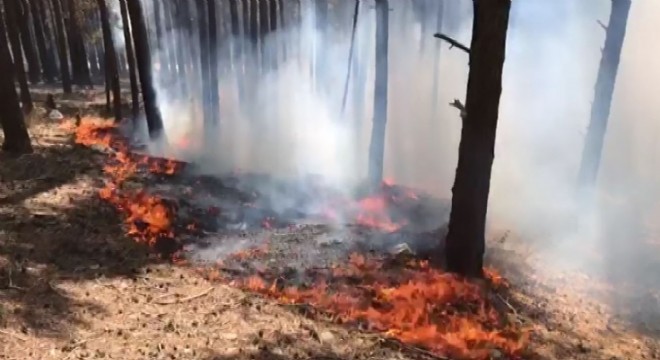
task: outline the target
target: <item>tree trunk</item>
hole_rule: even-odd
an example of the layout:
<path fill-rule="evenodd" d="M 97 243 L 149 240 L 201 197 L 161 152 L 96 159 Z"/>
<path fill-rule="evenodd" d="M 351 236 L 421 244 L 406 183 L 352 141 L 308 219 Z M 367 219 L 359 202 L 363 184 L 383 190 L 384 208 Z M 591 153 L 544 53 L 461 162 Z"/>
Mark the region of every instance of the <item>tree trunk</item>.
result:
<path fill-rule="evenodd" d="M 508 22 L 511 0 L 473 0 L 474 14 L 466 104 L 466 111 L 464 115 L 456 174 L 453 188 L 452 205 L 448 232 L 446 242 L 446 261 L 448 270 L 469 277 L 481 277 L 483 273 L 483 257 L 485 249 L 485 234 L 486 218 L 498 117 L 499 105 L 502 88 L 502 78 Z"/>
<path fill-rule="evenodd" d="M 242 9 L 243 31 L 243 35 L 246 39 L 250 33 L 250 25 L 251 21 L 250 6 L 249 0 L 241 0 L 242 5 Z"/>
<path fill-rule="evenodd" d="M 208 76 L 209 80 L 210 116 L 209 122 L 212 126 L 212 130 L 216 130 L 219 123 L 219 113 L 220 109 L 219 102 L 219 93 L 218 54 L 218 35 L 216 9 L 216 0 L 207 0 L 208 19 L 209 65 L 209 72 Z M 217 130 L 212 133 L 214 139 L 217 134 Z"/>
<path fill-rule="evenodd" d="M 72 64 L 74 67 L 74 82 L 81 86 L 92 86 L 91 75 L 88 60 L 87 51 L 85 46 L 81 28 L 77 16 L 77 10 L 74 0 L 68 0 L 69 22 L 69 32 L 68 34 L 70 39 L 69 43 L 71 47 Z"/>
<path fill-rule="evenodd" d="M 261 55 L 261 68 L 264 73 L 267 68 L 268 64 L 269 56 L 266 46 L 267 44 L 265 40 L 270 30 L 269 1 L 267 0 L 260 0 L 259 15 L 259 23 L 260 29 L 259 34 L 260 42 L 259 46 Z"/>
<path fill-rule="evenodd" d="M 51 47 L 47 46 L 45 31 L 45 19 L 42 9 L 43 5 L 40 0 L 32 0 L 30 3 L 36 41 L 41 62 L 44 78 L 48 83 L 54 82 L 57 72 L 55 65 L 55 58 Z"/>
<path fill-rule="evenodd" d="M 23 54 L 17 21 L 18 14 L 15 1 L 5 0 L 4 3 L 5 11 L 6 29 L 13 56 L 13 66 L 20 88 L 20 95 L 23 111 L 26 113 L 30 113 L 33 108 L 33 104 L 29 88 L 25 71 Z"/>
<path fill-rule="evenodd" d="M 284 4 L 283 0 L 278 0 L 278 4 L 280 23 L 279 21 L 280 26 L 278 26 L 282 29 L 286 29 L 287 23 L 285 17 Z M 282 61 L 285 62 L 287 61 L 287 41 L 286 39 L 283 35 L 278 43 L 282 46 Z"/>
<path fill-rule="evenodd" d="M 135 121 L 139 116 L 139 90 L 137 77 L 136 64 L 130 24 L 126 2 L 128 0 L 119 0 L 123 31 L 126 56 L 126 60 L 128 64 L 129 78 L 131 91 L 132 111 L 132 120 Z"/>
<path fill-rule="evenodd" d="M 259 37 L 259 9 L 258 11 L 259 5 L 259 0 L 251 0 L 250 7 L 250 14 L 249 12 L 250 20 L 249 19 L 250 27 L 250 38 L 252 41 L 255 50 L 258 43 Z"/>
<path fill-rule="evenodd" d="M 153 6 L 154 20 L 156 52 L 155 51 L 156 60 L 158 64 L 158 72 L 161 74 L 166 74 L 169 70 L 167 62 L 165 56 L 165 50 L 163 44 L 162 26 L 161 9 L 161 0 L 153 0 L 152 2 Z"/>
<path fill-rule="evenodd" d="M 152 140 L 159 138 L 163 130 L 163 124 L 161 115 L 158 107 L 157 96 L 153 81 L 152 72 L 152 64 L 151 55 L 148 42 L 148 35 L 141 2 L 139 1 L 125 0 L 127 3 L 133 37 L 137 66 L 142 89 L 142 93 L 149 134 Z"/>
<path fill-rule="evenodd" d="M 178 65 L 177 53 L 176 50 L 178 47 L 175 34 L 176 30 L 174 26 L 172 10 L 173 6 L 171 1 L 164 1 L 163 4 L 164 32 L 164 38 L 163 42 L 165 45 L 165 49 L 167 56 L 167 60 L 169 71 L 168 75 L 172 79 L 177 79 Z"/>
<path fill-rule="evenodd" d="M 68 94 L 72 93 L 72 87 L 69 66 L 68 52 L 66 46 L 65 30 L 63 21 L 62 10 L 60 0 L 51 0 L 52 8 L 53 6 L 54 15 L 53 19 L 55 23 L 58 50 L 60 67 L 60 72 L 62 83 L 64 93 Z"/>
<path fill-rule="evenodd" d="M 440 41 L 436 40 L 434 48 L 433 59 L 433 74 L 432 97 L 432 103 L 433 108 L 431 113 L 434 119 L 436 118 L 438 109 L 437 105 L 439 102 L 439 71 L 440 65 L 441 45 Z M 442 33 L 443 29 L 443 25 L 445 4 L 445 0 L 439 0 L 437 4 L 438 8 L 436 28 L 436 33 Z"/>
<path fill-rule="evenodd" d="M 238 10 L 238 0 L 229 0 L 230 19 L 231 23 L 231 32 L 234 37 L 238 37 L 240 34 L 240 26 Z"/>
<path fill-rule="evenodd" d="M 19 0 L 17 4 L 16 10 L 18 10 L 17 17 L 23 50 L 28 64 L 28 75 L 31 83 L 35 84 L 41 82 L 41 67 L 39 61 L 38 54 L 31 36 L 30 27 L 30 9 L 26 0 Z"/>
<path fill-rule="evenodd" d="M 631 0 L 612 0 L 612 4 L 610 18 L 606 33 L 605 45 L 603 50 L 595 88 L 595 98 L 592 105 L 590 122 L 585 141 L 579 173 L 578 182 L 579 190 L 590 192 L 595 187 L 601 160 L 605 136 L 607 129 L 611 106 L 619 64 L 627 26 L 627 22 L 631 4 Z"/>
<path fill-rule="evenodd" d="M 8 45 L 5 35 L 5 25 L 0 12 L 0 74 L 0 100 L 0 124 L 4 133 L 4 142 L 2 145 L 2 150 L 10 153 L 21 154 L 32 152 L 32 148 L 27 130 L 25 124 L 14 82 L 14 67 L 12 63 Z M 5 4 L 9 1 L 5 0 Z"/>
<path fill-rule="evenodd" d="M 388 96 L 388 77 L 389 5 L 388 0 L 376 0 L 376 67 L 374 97 L 374 110 L 370 148 L 369 149 L 369 178 L 371 186 L 375 187 L 379 186 L 383 178 L 385 138 L 387 118 Z"/>
<path fill-rule="evenodd" d="M 105 61 L 106 81 L 108 81 L 112 90 L 113 100 L 113 108 L 115 119 L 118 123 L 122 119 L 121 108 L 121 93 L 117 57 L 113 37 L 112 29 L 110 23 L 106 0 L 97 0 L 102 26 L 104 43 Z"/>

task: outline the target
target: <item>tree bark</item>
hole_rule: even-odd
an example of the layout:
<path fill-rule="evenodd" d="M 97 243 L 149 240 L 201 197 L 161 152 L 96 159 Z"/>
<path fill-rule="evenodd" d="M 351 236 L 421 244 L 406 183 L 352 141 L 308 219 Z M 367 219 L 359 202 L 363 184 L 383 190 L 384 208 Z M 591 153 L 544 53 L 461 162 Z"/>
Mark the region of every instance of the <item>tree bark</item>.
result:
<path fill-rule="evenodd" d="M 58 50 L 60 67 L 60 72 L 62 83 L 64 93 L 68 94 L 72 93 L 72 87 L 69 66 L 68 52 L 66 46 L 65 30 L 63 21 L 62 10 L 60 0 L 51 0 L 52 8 L 53 6 L 54 15 L 53 19 L 55 23 Z"/>
<path fill-rule="evenodd" d="M 250 7 L 250 14 L 249 12 L 250 20 L 249 19 L 250 26 L 250 38 L 252 41 L 255 50 L 259 40 L 259 0 L 251 0 Z"/>
<path fill-rule="evenodd" d="M 128 11 L 132 30 L 137 66 L 142 89 L 142 93 L 149 134 L 152 140 L 159 138 L 163 130 L 163 124 L 161 114 L 158 107 L 157 96 L 153 81 L 152 72 L 152 65 L 151 54 L 149 49 L 147 28 L 145 21 L 141 1 L 123 0 L 127 2 Z"/>
<path fill-rule="evenodd" d="M 374 110 L 370 148 L 369 149 L 369 180 L 372 187 L 379 186 L 383 178 L 384 156 L 388 100 L 388 59 L 389 51 L 388 47 L 389 19 L 389 4 L 388 0 L 376 0 L 376 67 L 374 97 Z"/>
<path fill-rule="evenodd" d="M 481 277 L 483 273 L 483 257 L 485 249 L 485 231 L 487 210 L 499 107 L 502 85 L 502 75 L 505 56 L 505 49 L 511 0 L 473 0 L 474 14 L 466 104 L 466 111 L 464 115 L 456 174 L 453 188 L 452 205 L 446 245 L 446 261 L 448 270 L 469 277 Z"/>
<path fill-rule="evenodd" d="M 20 97 L 23 111 L 26 113 L 30 113 L 33 108 L 33 104 L 27 80 L 24 64 L 24 60 L 20 36 L 19 34 L 17 20 L 18 14 L 15 1 L 4 1 L 6 29 L 13 56 L 13 66 L 20 88 Z"/>
<path fill-rule="evenodd" d="M 260 0 L 259 15 L 259 25 L 260 29 L 259 34 L 260 42 L 259 46 L 261 55 L 261 67 L 262 71 L 266 71 L 268 65 L 268 61 L 270 57 L 266 48 L 267 42 L 265 41 L 270 29 L 269 0 Z"/>
<path fill-rule="evenodd" d="M 32 152 L 32 148 L 28 133 L 25 124 L 14 82 L 14 67 L 12 63 L 8 45 L 5 35 L 5 24 L 0 12 L 0 74 L 0 100 L 0 124 L 4 133 L 4 141 L 2 145 L 2 150 L 9 153 L 20 154 L 28 153 Z"/>
<path fill-rule="evenodd" d="M 24 52 L 28 65 L 28 75 L 31 83 L 35 84 L 41 82 L 41 67 L 39 62 L 38 53 L 32 40 L 30 29 L 30 9 L 26 0 L 17 1 L 17 11 L 18 9 L 17 17 L 19 24 L 19 29 Z"/>
<path fill-rule="evenodd" d="M 81 28 L 77 16 L 77 9 L 74 0 L 68 0 L 69 22 L 68 34 L 70 39 L 69 43 L 71 47 L 72 64 L 74 67 L 74 82 L 81 86 L 92 86 L 91 74 L 88 61 L 87 51 L 85 46 Z"/>
<path fill-rule="evenodd" d="M 156 52 L 155 53 L 157 62 L 159 66 L 158 71 L 160 73 L 167 73 L 169 69 L 165 55 L 165 49 L 163 45 L 162 25 L 161 10 L 161 0 L 153 0 L 152 2 L 153 6 L 154 20 Z"/>
<path fill-rule="evenodd" d="M 591 110 L 590 122 L 585 141 L 578 178 L 578 186 L 581 191 L 591 192 L 595 186 L 600 165 L 605 136 L 607 129 L 621 54 L 626 32 L 628 17 L 631 5 L 631 0 L 612 0 L 611 12 L 608 27 L 607 25 L 605 43 L 599 67 L 595 89 L 595 98 Z"/>
<path fill-rule="evenodd" d="M 128 65 L 129 77 L 131 91 L 132 111 L 132 120 L 135 121 L 139 118 L 139 89 L 137 77 L 136 63 L 133 44 L 133 37 L 132 37 L 130 24 L 126 2 L 128 0 L 119 0 L 123 31 L 127 65 Z"/>
<path fill-rule="evenodd" d="M 106 0 L 97 0 L 102 26 L 105 55 L 105 61 L 106 81 L 108 81 L 112 90 L 113 100 L 113 108 L 115 119 L 118 123 L 122 119 L 121 102 L 121 90 L 120 86 L 118 65 L 112 30 L 110 23 Z"/>
<path fill-rule="evenodd" d="M 57 72 L 55 65 L 55 57 L 51 47 L 47 46 L 45 31 L 46 26 L 44 13 L 42 10 L 43 5 L 40 0 L 32 0 L 30 3 L 31 7 L 32 17 L 35 36 L 45 81 L 49 83 L 54 82 Z"/>

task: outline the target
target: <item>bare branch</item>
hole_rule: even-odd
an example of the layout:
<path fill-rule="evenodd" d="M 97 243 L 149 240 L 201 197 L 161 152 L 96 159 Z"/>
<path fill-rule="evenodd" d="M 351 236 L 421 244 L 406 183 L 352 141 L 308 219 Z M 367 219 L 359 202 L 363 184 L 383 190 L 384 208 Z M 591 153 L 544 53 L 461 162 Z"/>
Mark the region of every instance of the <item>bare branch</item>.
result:
<path fill-rule="evenodd" d="M 460 115 L 462 119 L 465 119 L 467 115 L 467 112 L 465 107 L 460 100 L 456 99 L 453 99 L 455 100 L 451 103 L 448 104 L 453 107 L 458 109 L 460 111 Z"/>
<path fill-rule="evenodd" d="M 603 30 L 607 31 L 607 27 L 602 21 L 598 20 L 597 19 L 597 23 L 601 26 L 602 29 L 603 27 Z"/>
<path fill-rule="evenodd" d="M 447 41 L 450 45 L 450 49 L 452 47 L 456 47 L 464 51 L 469 54 L 470 54 L 470 49 L 466 46 L 454 39 L 448 36 L 441 33 L 437 33 L 433 35 L 435 36 L 434 37 Z"/>

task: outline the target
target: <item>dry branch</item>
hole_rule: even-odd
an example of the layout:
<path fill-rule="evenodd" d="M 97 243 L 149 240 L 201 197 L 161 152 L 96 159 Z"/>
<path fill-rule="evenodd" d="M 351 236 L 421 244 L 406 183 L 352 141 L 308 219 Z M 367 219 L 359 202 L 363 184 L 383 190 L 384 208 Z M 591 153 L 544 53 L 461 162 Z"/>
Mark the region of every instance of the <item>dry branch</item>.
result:
<path fill-rule="evenodd" d="M 209 294 L 214 288 L 215 287 L 211 287 L 197 294 L 186 297 L 187 298 L 178 299 L 171 301 L 164 301 L 156 302 L 157 304 L 162 305 L 168 305 L 187 302 L 191 301 Z"/>
<path fill-rule="evenodd" d="M 467 116 L 467 112 L 466 108 L 459 99 L 453 99 L 455 100 L 451 103 L 448 104 L 453 107 L 458 109 L 460 111 L 460 115 L 462 119 L 465 119 Z"/>
<path fill-rule="evenodd" d="M 464 51 L 469 54 L 470 54 L 470 48 L 466 46 L 454 39 L 448 36 L 441 33 L 437 33 L 433 35 L 435 37 L 446 41 L 450 44 L 450 48 L 455 47 L 456 47 Z"/>

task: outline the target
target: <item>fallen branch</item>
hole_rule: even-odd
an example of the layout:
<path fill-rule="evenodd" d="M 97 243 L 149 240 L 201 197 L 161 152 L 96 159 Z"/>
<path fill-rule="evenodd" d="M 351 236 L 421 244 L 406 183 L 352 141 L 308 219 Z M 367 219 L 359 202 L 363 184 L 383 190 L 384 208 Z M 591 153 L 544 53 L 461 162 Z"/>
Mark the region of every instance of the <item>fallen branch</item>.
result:
<path fill-rule="evenodd" d="M 209 294 L 214 288 L 215 287 L 211 287 L 197 294 L 189 296 L 185 298 L 179 299 L 177 299 L 173 301 L 166 301 L 156 302 L 157 304 L 162 305 L 168 305 L 187 302 L 200 298 Z"/>
<path fill-rule="evenodd" d="M 448 36 L 441 33 L 437 33 L 433 35 L 435 37 L 446 41 L 450 44 L 450 48 L 455 47 L 456 47 L 464 51 L 469 54 L 470 54 L 470 48 L 466 46 L 454 39 Z"/>
<path fill-rule="evenodd" d="M 14 338 L 24 342 L 28 340 L 25 337 L 3 330 L 0 329 L 0 334 L 3 334 Z"/>

